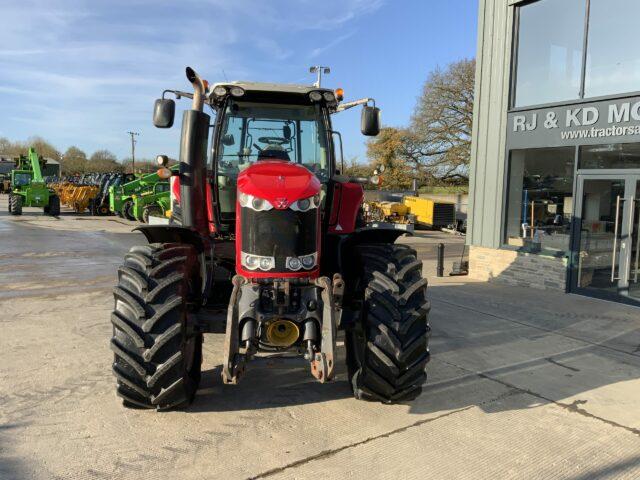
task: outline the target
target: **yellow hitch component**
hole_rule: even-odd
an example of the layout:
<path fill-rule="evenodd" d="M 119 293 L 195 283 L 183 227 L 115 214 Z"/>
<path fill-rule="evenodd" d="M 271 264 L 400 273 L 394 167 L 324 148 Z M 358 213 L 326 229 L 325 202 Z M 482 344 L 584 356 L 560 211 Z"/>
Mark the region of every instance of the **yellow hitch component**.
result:
<path fill-rule="evenodd" d="M 267 328 L 266 337 L 269 343 L 274 346 L 281 347 L 288 347 L 294 344 L 299 337 L 300 331 L 297 325 L 292 321 L 284 319 L 279 319 L 269 324 Z"/>
<path fill-rule="evenodd" d="M 167 210 L 165 213 L 165 217 L 167 218 L 171 218 L 172 212 L 171 210 Z"/>

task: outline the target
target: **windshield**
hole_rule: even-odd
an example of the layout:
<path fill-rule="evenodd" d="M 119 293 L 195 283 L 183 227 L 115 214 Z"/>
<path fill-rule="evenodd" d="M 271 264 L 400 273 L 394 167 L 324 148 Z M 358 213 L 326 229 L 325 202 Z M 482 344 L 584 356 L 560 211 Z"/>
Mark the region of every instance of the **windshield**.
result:
<path fill-rule="evenodd" d="M 235 210 L 237 177 L 239 173 L 255 162 L 265 160 L 282 160 L 300 164 L 316 175 L 323 184 L 330 179 L 329 151 L 327 145 L 327 138 L 320 105 L 265 104 L 230 100 L 225 109 L 216 158 L 217 166 L 218 200 L 222 219 L 232 219 Z"/>
<path fill-rule="evenodd" d="M 218 153 L 218 171 L 220 175 L 235 176 L 255 161 L 279 159 L 303 165 L 317 176 L 322 182 L 329 178 L 329 162 L 326 135 L 319 105 L 293 105 L 263 104 L 231 101 L 226 108 Z"/>
<path fill-rule="evenodd" d="M 31 174 L 29 173 L 15 173 L 14 176 L 14 186 L 24 186 L 30 184 L 31 180 Z"/>

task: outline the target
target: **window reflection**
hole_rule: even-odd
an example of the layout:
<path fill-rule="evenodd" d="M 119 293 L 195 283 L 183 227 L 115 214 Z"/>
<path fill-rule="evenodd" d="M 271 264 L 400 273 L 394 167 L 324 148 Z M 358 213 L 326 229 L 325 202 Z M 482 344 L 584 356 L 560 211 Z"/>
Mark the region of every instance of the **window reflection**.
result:
<path fill-rule="evenodd" d="M 540 0 L 519 9 L 520 25 L 519 23 L 515 101 L 516 107 L 574 99 L 579 97 L 583 51 L 584 19 L 586 8 L 585 0 Z"/>
<path fill-rule="evenodd" d="M 585 96 L 592 97 L 640 90 L 640 55 L 636 47 L 637 39 L 637 23 L 640 16 L 640 2 L 636 0 L 591 0 L 590 7 L 586 73 Z"/>
<path fill-rule="evenodd" d="M 558 252 L 568 251 L 573 202 L 574 159 L 575 151 L 573 147 L 551 148 L 516 150 L 510 151 L 509 180 L 507 204 L 506 241 L 508 245 L 521 247 L 531 251 L 547 250 Z"/>
<path fill-rule="evenodd" d="M 604 145 L 584 146 L 580 147 L 580 153 L 579 168 L 584 169 L 625 169 L 629 168 L 640 169 L 640 144 L 606 144 Z"/>

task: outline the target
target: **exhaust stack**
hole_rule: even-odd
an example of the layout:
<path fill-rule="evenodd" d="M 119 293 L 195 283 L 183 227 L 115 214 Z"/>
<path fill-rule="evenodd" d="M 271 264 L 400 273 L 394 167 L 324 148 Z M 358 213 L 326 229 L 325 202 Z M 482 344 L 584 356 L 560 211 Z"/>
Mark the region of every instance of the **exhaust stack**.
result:
<path fill-rule="evenodd" d="M 187 78 L 193 86 L 194 90 L 192 109 L 184 112 L 183 116 L 180 152 L 180 200 L 182 212 L 182 226 L 193 228 L 203 235 L 208 235 L 208 224 L 205 216 L 206 188 L 206 173 L 207 139 L 210 120 L 210 116 L 203 112 L 206 87 L 206 83 L 192 68 L 186 67 L 186 74 Z"/>

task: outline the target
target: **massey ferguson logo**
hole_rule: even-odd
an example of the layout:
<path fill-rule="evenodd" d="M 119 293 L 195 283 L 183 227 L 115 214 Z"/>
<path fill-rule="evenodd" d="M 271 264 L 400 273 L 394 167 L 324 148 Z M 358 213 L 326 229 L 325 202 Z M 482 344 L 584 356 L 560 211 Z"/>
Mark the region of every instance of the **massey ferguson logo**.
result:
<path fill-rule="evenodd" d="M 289 203 L 287 199 L 285 198 L 276 198 L 275 203 L 275 204 L 276 209 L 285 209 L 288 207 Z"/>

